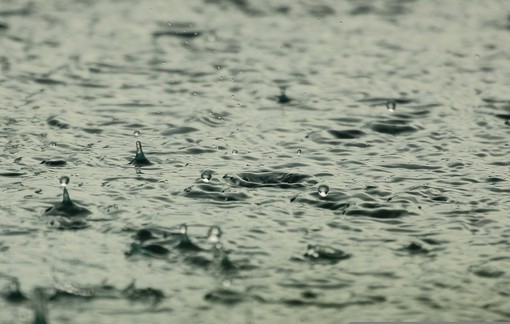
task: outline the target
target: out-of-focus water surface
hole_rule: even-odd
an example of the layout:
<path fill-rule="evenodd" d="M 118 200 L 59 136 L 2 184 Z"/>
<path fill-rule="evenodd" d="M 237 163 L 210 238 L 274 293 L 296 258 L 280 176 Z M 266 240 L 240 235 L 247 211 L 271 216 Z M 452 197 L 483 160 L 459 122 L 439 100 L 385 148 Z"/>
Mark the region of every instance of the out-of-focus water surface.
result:
<path fill-rule="evenodd" d="M 230 0 L 155 1 L 34 1 L 0 0 L 0 143 L 2 149 L 0 179 L 0 323 L 44 323 L 162 323 L 175 322 L 206 323 L 336 323 L 351 320 L 510 320 L 510 77 L 510 8 L 506 1 L 264 1 Z M 62 202 L 61 175 L 71 178 L 67 188 L 73 203 Z M 135 157 L 135 141 L 140 141 L 150 165 Z"/>

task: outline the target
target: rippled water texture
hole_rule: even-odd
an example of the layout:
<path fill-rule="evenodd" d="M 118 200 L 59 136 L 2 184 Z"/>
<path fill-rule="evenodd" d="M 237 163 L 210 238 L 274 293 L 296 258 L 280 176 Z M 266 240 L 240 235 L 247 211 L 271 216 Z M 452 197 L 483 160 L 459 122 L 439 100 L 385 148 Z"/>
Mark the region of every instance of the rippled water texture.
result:
<path fill-rule="evenodd" d="M 168 1 L 28 1 L 0 0 L 0 142 L 2 149 L 0 179 L 0 323 L 30 323 L 36 318 L 54 323 L 337 323 L 351 320 L 510 321 L 510 135 L 510 8 L 507 1 L 278 1 L 214 0 Z M 64 190 L 58 181 L 63 175 L 71 178 Z"/>

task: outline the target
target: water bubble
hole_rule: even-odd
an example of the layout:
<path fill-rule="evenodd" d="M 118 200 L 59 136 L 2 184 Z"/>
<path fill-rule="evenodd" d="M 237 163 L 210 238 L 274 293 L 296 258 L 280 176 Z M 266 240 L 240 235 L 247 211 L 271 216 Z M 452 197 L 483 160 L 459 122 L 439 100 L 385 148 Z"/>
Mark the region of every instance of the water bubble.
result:
<path fill-rule="evenodd" d="M 141 134 L 141 132 L 137 130 L 135 132 L 134 130 L 134 135 L 135 137 L 139 137 Z"/>
<path fill-rule="evenodd" d="M 395 111 L 396 106 L 396 102 L 393 100 L 391 100 L 386 103 L 386 108 L 387 106 L 388 111 L 393 112 Z"/>
<path fill-rule="evenodd" d="M 179 230 L 182 235 L 186 235 L 187 233 L 187 226 L 186 224 L 182 224 L 182 226 L 181 224 Z"/>
<path fill-rule="evenodd" d="M 62 176 L 59 181 L 60 181 L 60 185 L 63 187 L 65 187 L 69 184 L 70 180 L 69 177 L 65 176 Z"/>
<path fill-rule="evenodd" d="M 212 177 L 212 172 L 210 170 L 206 170 L 201 173 L 201 178 L 203 182 L 207 182 L 206 183 L 211 181 Z"/>
<path fill-rule="evenodd" d="M 238 150 L 233 150 L 232 153 L 232 155 L 238 155 L 239 151 L 238 153 Z"/>
<path fill-rule="evenodd" d="M 207 239 L 212 242 L 216 243 L 220 241 L 220 236 L 221 238 L 222 233 L 221 229 L 217 226 L 212 226 L 208 231 Z"/>
<path fill-rule="evenodd" d="M 318 194 L 322 197 L 326 197 L 328 195 L 329 191 L 329 187 L 326 185 L 320 185 L 318 188 Z"/>

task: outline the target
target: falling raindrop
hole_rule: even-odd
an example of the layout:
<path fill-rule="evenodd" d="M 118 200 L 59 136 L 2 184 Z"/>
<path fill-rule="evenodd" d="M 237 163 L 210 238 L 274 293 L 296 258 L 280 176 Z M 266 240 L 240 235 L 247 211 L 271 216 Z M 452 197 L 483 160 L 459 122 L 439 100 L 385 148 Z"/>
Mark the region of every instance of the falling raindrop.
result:
<path fill-rule="evenodd" d="M 135 132 L 134 130 L 134 135 L 135 137 L 139 137 L 141 134 L 141 132 L 137 130 Z"/>
<path fill-rule="evenodd" d="M 201 173 L 201 178 L 203 182 L 207 182 L 206 183 L 211 181 L 212 177 L 212 172 L 210 170 L 206 170 Z"/>
<path fill-rule="evenodd" d="M 329 191 L 329 187 L 326 185 L 320 185 L 318 188 L 318 194 L 322 197 L 326 197 L 328 195 Z"/>
<path fill-rule="evenodd" d="M 60 181 L 60 185 L 63 187 L 65 187 L 69 184 L 70 180 L 69 177 L 65 176 L 62 176 L 59 181 Z"/>
<path fill-rule="evenodd" d="M 386 108 L 387 106 L 388 111 L 393 112 L 395 111 L 396 107 L 396 102 L 393 100 L 391 100 L 386 103 Z"/>

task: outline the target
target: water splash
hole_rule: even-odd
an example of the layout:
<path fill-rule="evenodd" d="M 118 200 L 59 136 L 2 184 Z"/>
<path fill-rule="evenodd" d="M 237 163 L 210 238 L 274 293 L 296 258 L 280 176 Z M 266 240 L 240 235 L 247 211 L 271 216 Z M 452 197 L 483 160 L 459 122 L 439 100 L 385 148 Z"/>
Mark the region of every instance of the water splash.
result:
<path fill-rule="evenodd" d="M 88 209 L 79 206 L 73 203 L 71 199 L 67 189 L 67 185 L 70 181 L 68 176 L 64 176 L 60 178 L 60 183 L 63 188 L 62 202 L 57 203 L 52 207 L 48 208 L 45 212 L 45 215 L 60 216 L 70 217 L 75 216 L 83 216 L 87 215 L 91 213 Z"/>
<path fill-rule="evenodd" d="M 318 188 L 318 192 L 319 196 L 323 197 L 323 198 L 327 196 L 329 192 L 330 189 L 329 188 L 327 185 L 320 185 Z"/>
<path fill-rule="evenodd" d="M 307 250 L 304 256 L 312 260 L 323 260 L 338 261 L 350 258 L 351 254 L 346 253 L 342 251 L 328 246 L 316 245 L 308 245 Z"/>
<path fill-rule="evenodd" d="M 182 224 L 179 230 L 181 234 L 181 238 L 180 241 L 176 247 L 178 249 L 189 251 L 202 251 L 202 248 L 199 247 L 192 242 L 191 241 L 187 233 L 187 226 L 186 224 Z"/>
<path fill-rule="evenodd" d="M 33 304 L 34 314 L 34 319 L 33 324 L 45 324 L 49 323 L 47 319 L 48 313 L 47 305 L 48 297 L 45 292 L 42 288 L 34 288 Z"/>
<path fill-rule="evenodd" d="M 143 151 L 141 142 L 137 140 L 136 145 L 136 153 L 135 158 L 128 164 L 132 164 L 136 166 L 147 166 L 152 164 L 145 156 Z"/>
<path fill-rule="evenodd" d="M 280 94 L 281 95 L 277 96 L 277 102 L 280 104 L 285 104 L 290 102 L 292 100 L 286 95 L 285 91 L 286 89 L 285 87 L 281 87 L 280 90 Z"/>

